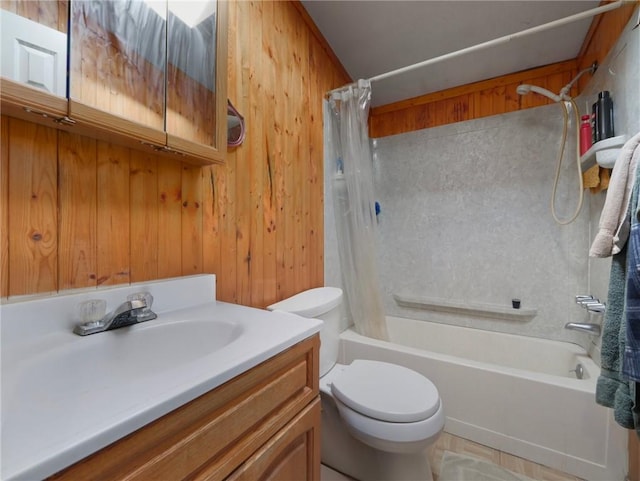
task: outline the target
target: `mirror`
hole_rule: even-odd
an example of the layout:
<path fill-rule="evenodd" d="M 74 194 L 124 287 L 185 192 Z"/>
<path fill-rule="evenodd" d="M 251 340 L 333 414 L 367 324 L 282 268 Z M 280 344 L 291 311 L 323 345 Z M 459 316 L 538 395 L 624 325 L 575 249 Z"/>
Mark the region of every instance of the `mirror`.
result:
<path fill-rule="evenodd" d="M 237 147 L 243 143 L 245 136 L 245 120 L 233 105 L 229 99 L 227 102 L 227 143 L 228 147 Z"/>
<path fill-rule="evenodd" d="M 89 106 L 159 130 L 164 130 L 165 90 L 166 22 L 162 14 L 166 9 L 166 3 L 162 1 L 141 0 L 79 1 L 72 0 L 71 5 L 71 27 L 70 98 Z"/>
<path fill-rule="evenodd" d="M 168 0 L 167 98 L 166 130 L 177 137 L 210 147 L 216 147 L 216 72 L 217 20 L 217 0 Z"/>
<path fill-rule="evenodd" d="M 11 0 L 1 2 L 0 17 L 0 60 L 0 75 L 4 77 L 60 97 L 67 97 L 67 35 L 68 1 L 53 2 L 49 0 Z"/>

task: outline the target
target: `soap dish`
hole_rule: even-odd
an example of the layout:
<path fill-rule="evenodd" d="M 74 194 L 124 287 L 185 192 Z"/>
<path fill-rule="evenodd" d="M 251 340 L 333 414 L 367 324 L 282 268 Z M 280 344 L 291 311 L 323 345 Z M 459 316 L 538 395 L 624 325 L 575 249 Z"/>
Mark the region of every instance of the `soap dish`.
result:
<path fill-rule="evenodd" d="M 595 143 L 586 153 L 581 156 L 581 164 L 583 173 L 597 163 L 600 166 L 604 168 L 613 168 L 615 164 L 619 152 L 627 139 L 626 134 L 606 139 Z"/>

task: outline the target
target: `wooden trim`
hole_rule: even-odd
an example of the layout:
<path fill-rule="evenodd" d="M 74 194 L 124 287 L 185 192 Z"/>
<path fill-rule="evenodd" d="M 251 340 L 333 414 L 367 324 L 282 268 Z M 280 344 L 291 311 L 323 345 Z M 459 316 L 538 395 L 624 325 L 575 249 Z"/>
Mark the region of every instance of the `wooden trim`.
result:
<path fill-rule="evenodd" d="M 634 430 L 629 430 L 628 437 L 628 450 L 629 454 L 628 469 L 628 481 L 640 481 L 640 441 L 638 437 L 638 433 Z"/>
<path fill-rule="evenodd" d="M 194 165 L 199 165 L 203 166 L 215 163 L 221 164 L 225 162 L 226 158 L 226 136 L 224 149 L 219 149 L 182 138 L 167 132 L 167 146 L 169 150 L 178 155 L 183 154 L 190 155 L 193 159 L 185 158 L 178 159 Z"/>
<path fill-rule="evenodd" d="M 161 146 L 166 145 L 166 136 L 165 132 L 128 120 L 74 100 L 70 98 L 69 103 L 69 117 L 76 121 L 86 124 L 99 130 L 103 130 L 108 129 L 110 133 L 121 135 L 154 145 Z"/>
<path fill-rule="evenodd" d="M 0 119 L 0 297 L 7 297 L 9 292 L 9 208 L 9 118 L 3 115 Z"/>
<path fill-rule="evenodd" d="M 472 93 L 482 90 L 508 85 L 528 80 L 532 78 L 543 77 L 564 72 L 576 68 L 577 61 L 574 59 L 544 66 L 489 79 L 431 93 L 405 100 L 377 107 L 371 109 L 371 116 L 402 110 L 408 108 L 413 107 Z"/>
<path fill-rule="evenodd" d="M 292 0 L 291 3 L 301 16 L 303 21 L 308 27 L 311 33 L 318 41 L 325 52 L 341 75 L 348 79 L 348 82 L 353 82 L 352 78 L 343 65 L 322 33 L 309 14 L 300 0 Z"/>
<path fill-rule="evenodd" d="M 217 1 L 217 28 L 216 51 L 216 155 L 209 160 L 219 163 L 226 161 L 227 153 L 227 102 L 228 96 L 227 91 L 228 71 L 227 73 L 228 63 L 228 2 L 225 0 Z"/>
<path fill-rule="evenodd" d="M 0 78 L 0 98 L 2 102 L 2 113 L 6 115 L 11 115 L 16 108 L 20 112 L 16 112 L 22 119 L 35 121 L 35 116 L 48 117 L 52 120 L 65 116 L 68 110 L 67 99 L 49 93 L 6 78 Z M 28 109 L 33 110 L 30 113 Z"/>

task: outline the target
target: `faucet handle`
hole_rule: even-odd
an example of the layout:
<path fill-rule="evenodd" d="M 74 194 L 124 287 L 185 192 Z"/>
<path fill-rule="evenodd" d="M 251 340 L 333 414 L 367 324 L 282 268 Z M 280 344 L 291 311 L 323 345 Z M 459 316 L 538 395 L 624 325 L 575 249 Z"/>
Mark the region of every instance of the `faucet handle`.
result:
<path fill-rule="evenodd" d="M 594 299 L 593 295 L 576 295 L 575 298 L 575 302 L 578 304 L 582 304 L 591 300 L 595 300 Z"/>
<path fill-rule="evenodd" d="M 594 303 L 589 303 L 585 306 L 588 311 L 598 313 L 603 313 L 606 311 L 606 307 L 605 303 L 599 301 Z"/>
<path fill-rule="evenodd" d="M 135 314 L 139 322 L 147 320 L 155 319 L 156 315 L 151 311 L 151 307 L 153 303 L 153 296 L 147 291 L 143 291 L 128 295 L 127 300 L 131 302 L 133 307 L 135 308 L 134 304 L 136 300 L 137 301 L 142 301 L 145 305 Z"/>
<path fill-rule="evenodd" d="M 84 323 L 93 323 L 102 320 L 106 314 L 106 309 L 107 305 L 105 300 L 101 299 L 92 299 L 79 303 L 77 306 L 79 320 Z"/>

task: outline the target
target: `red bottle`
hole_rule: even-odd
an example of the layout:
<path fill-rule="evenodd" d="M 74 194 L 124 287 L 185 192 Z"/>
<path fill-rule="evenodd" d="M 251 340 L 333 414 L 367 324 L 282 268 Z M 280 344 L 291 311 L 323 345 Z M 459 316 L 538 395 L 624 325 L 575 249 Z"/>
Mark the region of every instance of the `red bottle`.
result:
<path fill-rule="evenodd" d="M 582 155 L 589 150 L 592 145 L 592 132 L 591 119 L 590 115 L 584 115 L 581 117 L 580 136 L 580 155 Z"/>

